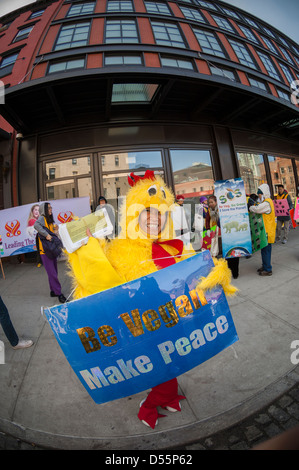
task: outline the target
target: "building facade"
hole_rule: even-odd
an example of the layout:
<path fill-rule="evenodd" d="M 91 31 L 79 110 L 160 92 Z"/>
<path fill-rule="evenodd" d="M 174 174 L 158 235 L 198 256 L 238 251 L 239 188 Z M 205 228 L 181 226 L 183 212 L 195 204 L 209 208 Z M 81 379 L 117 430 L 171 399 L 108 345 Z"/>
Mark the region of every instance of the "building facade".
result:
<path fill-rule="evenodd" d="M 0 147 L 1 161 L 0 208 L 46 200 L 89 196 L 92 208 L 96 208 L 98 196 L 103 195 L 117 208 L 117 201 L 128 189 L 127 176 L 131 171 L 143 173 L 147 168 L 161 174 L 177 195 L 182 193 L 189 202 L 197 202 L 201 195 L 212 193 L 214 180 L 243 177 L 247 193 L 256 192 L 259 183 L 268 182 L 273 195 L 281 182 L 294 199 L 298 193 L 299 144 L 299 113 L 297 88 L 299 83 L 299 45 L 285 35 L 260 19 L 220 1 L 186 0 L 157 1 L 137 0 L 41 0 L 0 18 L 0 78 L 4 92 L 4 101 L 0 106 Z"/>

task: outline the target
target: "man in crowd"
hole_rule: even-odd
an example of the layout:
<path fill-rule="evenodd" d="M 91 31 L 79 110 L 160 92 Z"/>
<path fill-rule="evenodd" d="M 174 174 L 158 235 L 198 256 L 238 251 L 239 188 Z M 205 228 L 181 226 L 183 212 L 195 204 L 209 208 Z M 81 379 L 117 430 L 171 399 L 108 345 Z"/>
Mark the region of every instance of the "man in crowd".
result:
<path fill-rule="evenodd" d="M 276 242 L 281 241 L 281 232 L 283 228 L 283 237 L 282 242 L 283 244 L 287 243 L 290 224 L 291 219 L 290 215 L 285 215 L 281 216 L 277 216 Z M 285 190 L 283 185 L 281 184 L 279 185 L 278 186 L 278 195 L 274 198 L 277 199 L 287 199 L 290 211 L 293 207 L 293 206 L 291 198 L 287 191 Z"/>
<path fill-rule="evenodd" d="M 258 269 L 259 276 L 271 276 L 272 274 L 271 256 L 272 250 L 272 245 L 275 241 L 276 224 L 275 219 L 275 214 L 274 205 L 272 200 L 270 196 L 270 190 L 268 184 L 261 184 L 258 189 L 257 194 L 259 199 L 257 205 L 252 205 L 248 210 L 262 215 L 266 233 L 267 233 L 268 245 L 261 249 L 262 263 L 262 267 Z"/>

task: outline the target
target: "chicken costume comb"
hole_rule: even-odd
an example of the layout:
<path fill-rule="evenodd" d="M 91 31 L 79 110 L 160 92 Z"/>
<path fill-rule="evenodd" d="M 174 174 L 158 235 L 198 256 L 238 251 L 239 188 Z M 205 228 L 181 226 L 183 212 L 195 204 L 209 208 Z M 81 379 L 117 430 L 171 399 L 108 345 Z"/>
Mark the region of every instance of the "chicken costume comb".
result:
<path fill-rule="evenodd" d="M 138 181 L 143 180 L 149 179 L 153 180 L 155 179 L 155 175 L 153 171 L 151 170 L 146 170 L 146 171 L 143 177 L 134 174 L 133 171 L 128 177 L 128 182 L 131 187 L 135 186 Z"/>

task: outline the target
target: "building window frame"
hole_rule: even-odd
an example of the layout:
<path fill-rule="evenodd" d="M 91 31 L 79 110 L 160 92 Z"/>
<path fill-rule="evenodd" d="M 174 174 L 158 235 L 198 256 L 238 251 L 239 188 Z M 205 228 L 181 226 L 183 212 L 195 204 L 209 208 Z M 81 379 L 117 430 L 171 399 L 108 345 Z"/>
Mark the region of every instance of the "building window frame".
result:
<path fill-rule="evenodd" d="M 135 19 L 127 18 L 117 19 L 113 19 L 107 18 L 105 24 L 105 31 L 104 44 L 120 44 L 118 43 L 126 44 L 133 43 L 135 44 L 140 42 L 138 27 Z M 128 32 L 132 32 L 132 34 L 128 36 Z M 108 37 L 106 36 L 108 32 Z"/>
<path fill-rule="evenodd" d="M 82 47 L 88 45 L 89 41 L 90 34 L 91 28 L 91 22 L 77 22 L 79 23 L 74 23 L 62 25 L 60 30 L 57 36 L 53 49 L 53 51 L 57 51 L 64 50 L 69 48 Z M 71 40 L 59 43 L 59 40 L 65 36 L 70 36 L 70 39 Z M 80 34 L 84 34 L 85 38 L 80 40 L 74 40 Z M 84 33 L 79 32 L 80 28 L 87 28 L 89 30 Z M 64 34 L 67 30 L 71 30 L 69 34 Z"/>
<path fill-rule="evenodd" d="M 128 13 L 134 12 L 134 5 L 132 1 L 133 0 L 108 0 L 107 2 L 106 11 L 107 13 L 111 13 L 130 12 Z"/>
<path fill-rule="evenodd" d="M 184 37 L 180 29 L 179 25 L 175 24 L 175 23 L 159 21 L 151 20 L 151 25 L 155 41 L 156 44 L 164 46 L 169 46 L 181 48 L 188 48 Z M 177 37 L 180 40 L 176 40 Z M 162 37 L 158 36 L 164 36 Z"/>
<path fill-rule="evenodd" d="M 193 27 L 193 31 L 201 48 L 203 53 L 216 56 L 218 57 L 227 58 L 226 52 L 223 48 L 220 42 L 216 36 L 213 32 L 207 31 Z"/>
<path fill-rule="evenodd" d="M 94 13 L 96 2 L 94 1 L 90 1 L 92 2 L 76 3 L 72 4 L 70 7 L 66 16 L 67 18 L 71 18 L 79 16 L 90 15 Z"/>
<path fill-rule="evenodd" d="M 246 45 L 241 43 L 241 42 L 230 39 L 230 43 L 240 63 L 245 66 L 259 71 L 259 68 L 255 60 L 252 56 L 249 50 Z"/>

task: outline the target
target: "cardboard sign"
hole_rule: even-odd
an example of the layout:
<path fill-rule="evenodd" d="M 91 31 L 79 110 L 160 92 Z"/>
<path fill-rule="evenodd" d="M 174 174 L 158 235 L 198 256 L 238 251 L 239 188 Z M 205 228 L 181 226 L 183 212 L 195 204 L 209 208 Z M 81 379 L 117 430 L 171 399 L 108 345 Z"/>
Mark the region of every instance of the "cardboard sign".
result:
<path fill-rule="evenodd" d="M 238 338 L 228 304 L 222 288 L 217 288 L 205 294 L 196 288 L 201 277 L 207 276 L 214 264 L 208 250 L 178 263 L 136 280 L 82 299 L 45 309 L 45 314 L 62 350 L 79 379 L 96 403 L 103 403 L 138 393 L 178 376 L 207 360 L 235 342 Z"/>
<path fill-rule="evenodd" d="M 275 216 L 289 216 L 289 205 L 287 199 L 279 199 L 277 200 L 273 200 L 275 212 Z"/>
<path fill-rule="evenodd" d="M 268 245 L 267 236 L 265 229 L 262 215 L 256 213 L 250 212 L 249 214 L 250 226 L 252 242 L 252 252 L 254 253 Z"/>

